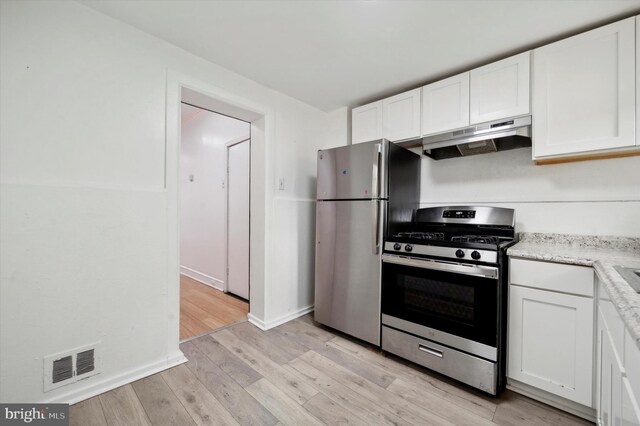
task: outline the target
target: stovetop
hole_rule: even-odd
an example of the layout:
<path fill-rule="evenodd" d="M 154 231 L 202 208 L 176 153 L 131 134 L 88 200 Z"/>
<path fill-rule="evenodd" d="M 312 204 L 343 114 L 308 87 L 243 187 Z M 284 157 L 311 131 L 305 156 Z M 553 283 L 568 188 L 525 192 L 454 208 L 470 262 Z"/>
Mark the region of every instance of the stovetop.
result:
<path fill-rule="evenodd" d="M 513 241 L 513 237 L 496 235 L 452 234 L 441 232 L 406 231 L 394 234 L 388 237 L 386 241 L 393 242 L 429 246 L 472 248 L 487 250 L 497 250 Z"/>
<path fill-rule="evenodd" d="M 501 243 L 510 241 L 514 238 L 506 236 L 475 234 L 469 234 L 459 235 L 446 232 L 407 231 L 394 234 L 386 240 L 391 241 L 417 244 L 434 245 L 462 246 L 466 244 L 481 244 L 489 247 L 493 246 L 498 247 Z"/>
<path fill-rule="evenodd" d="M 421 209 L 417 210 L 412 222 L 396 224 L 390 235 L 387 236 L 384 248 L 385 252 L 400 255 L 445 257 L 461 261 L 486 262 L 495 263 L 499 257 L 497 252 L 505 249 L 515 243 L 514 212 L 510 209 L 464 206 L 466 207 L 442 207 Z"/>

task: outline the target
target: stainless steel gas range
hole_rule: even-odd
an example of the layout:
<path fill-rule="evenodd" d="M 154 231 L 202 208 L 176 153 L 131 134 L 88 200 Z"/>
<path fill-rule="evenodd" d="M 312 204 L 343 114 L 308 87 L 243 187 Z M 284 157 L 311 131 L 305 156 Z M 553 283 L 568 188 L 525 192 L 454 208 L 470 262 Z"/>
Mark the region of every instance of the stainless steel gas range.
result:
<path fill-rule="evenodd" d="M 478 206 L 454 206 L 418 209 L 413 221 L 396 226 L 386 240 L 382 257 L 382 349 L 422 365 L 494 395 L 503 389 L 506 381 L 505 368 L 506 335 L 507 269 L 506 249 L 515 243 L 515 214 L 513 209 Z"/>

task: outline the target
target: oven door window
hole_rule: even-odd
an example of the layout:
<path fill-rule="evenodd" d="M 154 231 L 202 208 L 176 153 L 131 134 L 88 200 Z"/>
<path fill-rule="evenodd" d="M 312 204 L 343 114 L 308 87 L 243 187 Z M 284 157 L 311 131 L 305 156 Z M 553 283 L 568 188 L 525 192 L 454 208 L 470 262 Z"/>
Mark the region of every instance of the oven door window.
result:
<path fill-rule="evenodd" d="M 383 267 L 382 292 L 382 313 L 398 318 L 495 347 L 497 338 L 498 304 L 498 280 L 494 279 L 394 264 L 384 262 Z"/>

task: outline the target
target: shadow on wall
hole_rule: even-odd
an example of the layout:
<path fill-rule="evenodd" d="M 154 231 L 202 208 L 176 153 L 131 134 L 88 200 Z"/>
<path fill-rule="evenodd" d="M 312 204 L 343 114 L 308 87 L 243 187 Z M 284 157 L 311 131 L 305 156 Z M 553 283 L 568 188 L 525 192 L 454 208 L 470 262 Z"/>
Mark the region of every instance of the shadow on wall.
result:
<path fill-rule="evenodd" d="M 435 161 L 427 157 L 423 157 L 421 177 L 421 203 L 485 201 L 486 202 L 543 201 L 581 201 L 640 200 L 640 169 L 637 157 L 633 157 L 537 166 L 531 161 L 531 148 L 524 148 L 515 150 Z"/>
<path fill-rule="evenodd" d="M 315 285 L 315 247 L 316 243 L 315 232 L 316 215 L 315 202 L 309 202 L 309 209 L 298 209 L 297 229 L 298 243 L 298 250 L 308 255 L 300 258 L 306 261 L 299 265 L 297 279 L 298 285 L 297 306 L 306 306 L 314 303 Z M 314 192 L 315 190 L 315 179 L 313 179 L 314 183 Z"/>
<path fill-rule="evenodd" d="M 308 176 L 303 181 L 298 181 L 303 193 L 309 194 L 310 200 L 300 201 L 301 206 L 297 209 L 296 232 L 297 240 L 297 246 L 300 253 L 306 253 L 306 256 L 302 256 L 297 272 L 297 306 L 307 306 L 314 303 L 315 261 L 315 251 L 316 201 L 315 203 L 317 179 L 315 176 Z"/>

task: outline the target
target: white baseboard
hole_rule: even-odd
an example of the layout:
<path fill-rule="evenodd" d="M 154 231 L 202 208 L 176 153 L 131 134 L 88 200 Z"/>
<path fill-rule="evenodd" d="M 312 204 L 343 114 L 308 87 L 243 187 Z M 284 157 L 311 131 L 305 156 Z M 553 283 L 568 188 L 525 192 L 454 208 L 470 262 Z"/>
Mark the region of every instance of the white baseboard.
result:
<path fill-rule="evenodd" d="M 98 382 L 92 381 L 92 383 L 81 388 L 77 388 L 67 393 L 59 395 L 49 400 L 43 401 L 43 403 L 63 403 L 74 404 L 143 378 L 160 372 L 184 363 L 188 361 L 182 352 L 178 350 L 177 352 L 163 360 L 154 362 L 149 364 L 106 379 Z M 100 375 L 91 377 L 96 380 Z"/>
<path fill-rule="evenodd" d="M 286 314 L 278 318 L 266 322 L 256 317 L 250 313 L 248 315 L 248 321 L 256 326 L 261 329 L 265 331 L 304 315 L 314 310 L 314 305 L 309 305 L 311 306 L 304 307 L 294 312 Z"/>
<path fill-rule="evenodd" d="M 187 267 L 180 265 L 180 273 L 190 278 L 209 286 L 221 291 L 224 291 L 224 281 L 218 279 L 205 274 Z"/>
<path fill-rule="evenodd" d="M 508 379 L 506 388 L 530 398 L 536 400 L 592 422 L 596 422 L 596 411 L 594 408 L 588 407 L 539 389 L 518 381 L 512 379 Z"/>

